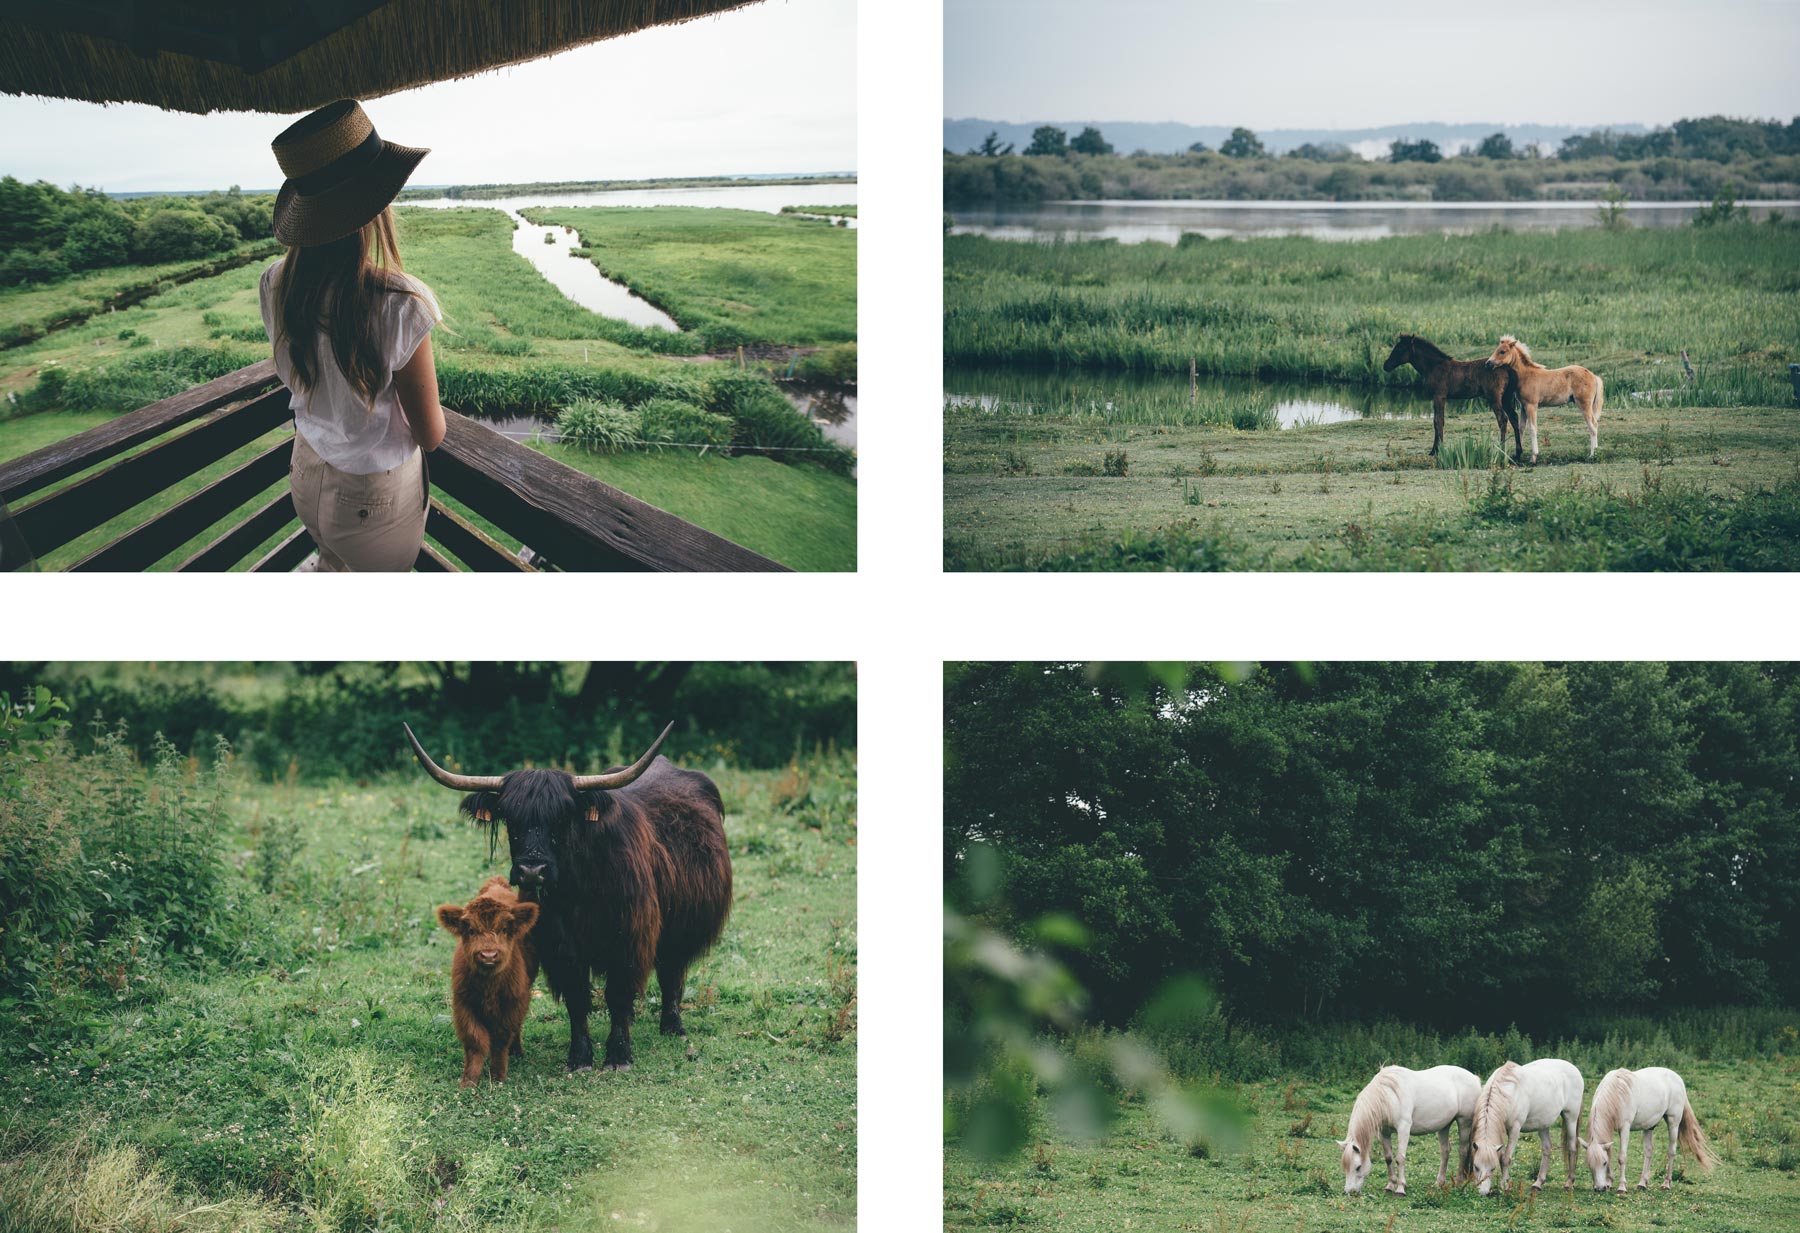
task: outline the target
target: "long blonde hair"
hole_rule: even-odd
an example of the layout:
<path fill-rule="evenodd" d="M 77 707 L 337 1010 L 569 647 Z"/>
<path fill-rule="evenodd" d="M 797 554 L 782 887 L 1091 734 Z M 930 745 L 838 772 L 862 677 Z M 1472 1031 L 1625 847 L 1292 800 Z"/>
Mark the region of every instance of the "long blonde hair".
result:
<path fill-rule="evenodd" d="M 381 352 L 374 325 L 379 296 L 393 293 L 418 294 L 409 283 L 397 276 L 403 272 L 391 208 L 384 208 L 381 214 L 354 233 L 326 244 L 288 247 L 278 278 L 277 345 L 287 345 L 293 382 L 302 392 L 312 389 L 318 380 L 318 339 L 322 333 L 329 341 L 331 355 L 348 382 L 365 403 L 370 403 L 389 377 L 386 358 Z"/>

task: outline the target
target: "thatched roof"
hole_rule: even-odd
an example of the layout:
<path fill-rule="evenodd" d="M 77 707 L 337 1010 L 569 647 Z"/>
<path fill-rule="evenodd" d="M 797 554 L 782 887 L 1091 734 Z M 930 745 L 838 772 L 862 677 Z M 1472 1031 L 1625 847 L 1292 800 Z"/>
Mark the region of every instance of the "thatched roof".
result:
<path fill-rule="evenodd" d="M 342 97 L 367 98 L 523 61 L 637 30 L 737 8 L 749 0 L 41 0 L 0 5 L 0 92 L 108 102 L 141 102 L 176 111 L 246 110 L 287 114 L 308 111 Z"/>

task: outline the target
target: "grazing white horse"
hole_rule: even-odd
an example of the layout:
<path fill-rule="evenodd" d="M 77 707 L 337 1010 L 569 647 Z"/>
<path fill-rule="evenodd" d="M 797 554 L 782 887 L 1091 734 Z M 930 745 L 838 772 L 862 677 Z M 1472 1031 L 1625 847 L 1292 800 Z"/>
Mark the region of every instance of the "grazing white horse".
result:
<path fill-rule="evenodd" d="M 1521 1132 L 1538 1132 L 1541 1146 L 1540 1168 L 1532 1188 L 1540 1190 L 1548 1174 L 1551 1148 L 1549 1128 L 1561 1121 L 1567 1186 L 1573 1189 L 1576 1147 L 1585 1081 L 1576 1067 L 1561 1059 L 1540 1059 L 1522 1066 L 1509 1061 L 1495 1071 L 1481 1089 L 1475 1114 L 1473 1170 L 1480 1194 L 1488 1195 L 1497 1168 L 1503 1191 L 1510 1183 L 1510 1170 Z"/>
<path fill-rule="evenodd" d="M 1445 1065 L 1418 1072 L 1394 1065 L 1382 1068 L 1359 1095 L 1353 1107 L 1346 1138 L 1340 1141 L 1346 1194 L 1358 1193 L 1372 1168 L 1372 1140 L 1379 1134 L 1387 1163 L 1389 1179 L 1385 1190 L 1405 1195 L 1405 1165 L 1409 1136 L 1415 1131 L 1437 1133 L 1440 1146 L 1439 1186 L 1444 1183 L 1449 1155 L 1449 1130 L 1455 1124 L 1459 1134 L 1459 1176 L 1466 1171 L 1470 1148 L 1471 1126 L 1480 1085 L 1479 1077 L 1463 1068 Z M 1398 1152 L 1394 1152 L 1393 1139 L 1397 1134 Z"/>
<path fill-rule="evenodd" d="M 1672 1188 L 1672 1175 L 1678 1145 L 1686 1147 L 1695 1160 L 1710 1171 L 1717 1162 L 1687 1095 L 1681 1075 L 1666 1068 L 1650 1067 L 1637 1070 L 1615 1069 L 1606 1074 L 1595 1091 L 1587 1132 L 1594 1138 L 1580 1140 L 1593 1173 L 1595 1191 L 1607 1191 L 1615 1133 L 1620 1135 L 1617 1170 L 1618 1194 L 1626 1193 L 1626 1159 L 1632 1130 L 1640 1131 L 1644 1161 L 1638 1189 L 1647 1189 L 1653 1166 L 1654 1137 L 1658 1122 L 1666 1124 L 1668 1143 L 1664 1189 Z"/>

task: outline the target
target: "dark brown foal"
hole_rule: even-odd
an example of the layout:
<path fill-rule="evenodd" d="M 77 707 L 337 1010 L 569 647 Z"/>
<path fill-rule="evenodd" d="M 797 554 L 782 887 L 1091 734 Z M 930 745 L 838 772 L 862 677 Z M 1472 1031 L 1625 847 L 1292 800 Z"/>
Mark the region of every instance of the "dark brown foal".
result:
<path fill-rule="evenodd" d="M 1500 449 L 1504 453 L 1507 424 L 1511 424 L 1515 443 L 1514 462 L 1520 462 L 1522 455 L 1518 406 L 1518 380 L 1511 369 L 1487 366 L 1486 358 L 1466 361 L 1456 360 L 1430 342 L 1412 334 L 1400 334 L 1384 366 L 1384 371 L 1391 371 L 1404 364 L 1411 364 L 1420 375 L 1420 385 L 1432 396 L 1434 412 L 1434 439 L 1430 454 L 1436 456 L 1443 442 L 1446 404 L 1448 399 L 1482 398 L 1495 414 L 1499 428 Z"/>

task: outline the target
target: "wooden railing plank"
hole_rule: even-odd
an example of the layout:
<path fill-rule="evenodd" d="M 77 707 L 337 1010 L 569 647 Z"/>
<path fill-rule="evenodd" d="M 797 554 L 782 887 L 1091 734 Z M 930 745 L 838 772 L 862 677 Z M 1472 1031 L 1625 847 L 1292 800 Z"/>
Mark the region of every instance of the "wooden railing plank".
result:
<path fill-rule="evenodd" d="M 177 566 L 177 572 L 227 572 L 257 547 L 283 528 L 298 521 L 291 494 L 284 490 L 273 497 L 248 517 Z"/>
<path fill-rule="evenodd" d="M 280 389 L 243 406 L 214 412 L 201 424 L 13 512 L 19 530 L 36 554 L 43 556 L 281 425 L 289 415 L 287 393 Z"/>
<path fill-rule="evenodd" d="M 782 565 L 519 444 L 459 414 L 446 411 L 447 430 L 444 442 L 430 459 L 432 483 L 568 570 L 787 571 Z"/>
<path fill-rule="evenodd" d="M 265 360 L 135 411 L 128 412 L 104 424 L 0 465 L 0 500 L 12 502 L 231 403 L 248 399 L 279 384 L 272 360 Z"/>
<path fill-rule="evenodd" d="M 308 531 L 302 526 L 285 538 L 252 567 L 252 572 L 290 572 L 317 549 Z"/>
<path fill-rule="evenodd" d="M 135 571 L 147 568 L 286 476 L 293 447 L 291 436 L 140 526 L 128 532 L 69 567 L 71 571 Z"/>
<path fill-rule="evenodd" d="M 450 573 L 461 572 L 445 556 L 429 543 L 422 543 L 414 567 L 417 572 L 437 572 Z"/>
<path fill-rule="evenodd" d="M 471 523 L 433 497 L 428 511 L 426 534 L 461 561 L 471 572 L 539 572 Z"/>

